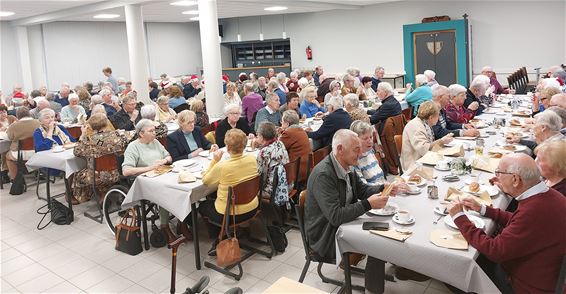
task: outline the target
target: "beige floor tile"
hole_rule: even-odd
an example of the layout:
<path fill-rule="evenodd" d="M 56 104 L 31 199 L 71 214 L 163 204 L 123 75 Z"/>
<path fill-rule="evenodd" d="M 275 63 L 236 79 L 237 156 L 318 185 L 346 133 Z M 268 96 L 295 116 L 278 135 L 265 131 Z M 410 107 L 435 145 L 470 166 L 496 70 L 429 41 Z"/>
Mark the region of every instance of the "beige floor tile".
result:
<path fill-rule="evenodd" d="M 10 274 L 3 276 L 4 280 L 6 281 L 15 287 L 17 287 L 20 285 L 46 273 L 49 272 L 47 268 L 37 263 L 34 263 L 28 266 Z"/>
<path fill-rule="evenodd" d="M 74 285 L 67 281 L 65 281 L 52 287 L 44 291 L 43 293 L 79 293 L 83 291 Z"/>
<path fill-rule="evenodd" d="M 23 293 L 32 293 L 42 292 L 55 286 L 65 281 L 60 277 L 51 272 L 48 272 L 31 280 L 15 288 Z"/>
<path fill-rule="evenodd" d="M 91 293 L 118 293 L 123 291 L 132 286 L 135 283 L 117 274 L 114 274 L 107 279 L 99 282 L 94 285 L 86 290 L 86 292 Z"/>
<path fill-rule="evenodd" d="M 102 266 L 98 265 L 68 280 L 71 281 L 70 282 L 81 289 L 87 289 L 107 279 L 115 274 L 110 270 Z"/>

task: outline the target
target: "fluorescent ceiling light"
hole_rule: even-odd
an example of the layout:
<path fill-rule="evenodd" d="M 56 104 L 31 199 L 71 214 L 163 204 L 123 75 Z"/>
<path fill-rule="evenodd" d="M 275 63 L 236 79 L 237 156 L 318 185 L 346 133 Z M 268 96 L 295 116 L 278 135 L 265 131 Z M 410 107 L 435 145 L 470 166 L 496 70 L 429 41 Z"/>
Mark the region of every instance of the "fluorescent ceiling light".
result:
<path fill-rule="evenodd" d="M 120 16 L 119 14 L 99 14 L 94 16 L 93 17 L 93 18 L 98 19 L 109 19 L 121 17 Z"/>
<path fill-rule="evenodd" d="M 199 19 L 198 15 L 197 17 L 191 17 L 190 20 L 196 21 L 200 20 Z"/>
<path fill-rule="evenodd" d="M 0 17 L 6 17 L 14 15 L 16 13 L 9 11 L 0 11 Z"/>
<path fill-rule="evenodd" d="M 182 14 L 189 15 L 197 15 L 199 14 L 198 10 L 190 10 L 182 12 Z"/>
<path fill-rule="evenodd" d="M 198 1 L 188 1 L 184 0 L 182 1 L 178 1 L 170 3 L 170 5 L 179 6 L 191 6 L 199 4 L 196 2 Z"/>
<path fill-rule="evenodd" d="M 287 10 L 288 8 L 289 7 L 279 6 L 272 6 L 274 7 L 268 7 L 263 9 L 266 11 L 278 11 Z"/>

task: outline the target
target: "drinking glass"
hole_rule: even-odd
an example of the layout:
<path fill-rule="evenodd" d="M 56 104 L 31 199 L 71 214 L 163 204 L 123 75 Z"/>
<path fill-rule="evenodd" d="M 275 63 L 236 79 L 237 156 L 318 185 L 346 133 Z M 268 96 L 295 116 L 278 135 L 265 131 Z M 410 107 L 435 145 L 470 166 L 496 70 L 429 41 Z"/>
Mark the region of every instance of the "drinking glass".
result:
<path fill-rule="evenodd" d="M 484 150 L 484 146 L 485 142 L 484 139 L 479 138 L 476 140 L 475 153 L 478 156 L 483 156 Z"/>

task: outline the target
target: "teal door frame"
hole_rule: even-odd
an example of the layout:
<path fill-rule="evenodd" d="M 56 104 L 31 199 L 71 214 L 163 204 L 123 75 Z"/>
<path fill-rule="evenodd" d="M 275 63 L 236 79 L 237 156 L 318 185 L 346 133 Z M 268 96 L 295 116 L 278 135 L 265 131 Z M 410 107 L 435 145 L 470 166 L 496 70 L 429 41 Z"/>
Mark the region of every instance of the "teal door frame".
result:
<path fill-rule="evenodd" d="M 451 21 L 437 22 L 403 25 L 404 61 L 404 66 L 406 74 L 406 82 L 414 84 L 414 49 L 413 34 L 431 31 L 450 30 L 454 30 L 456 33 L 456 45 L 457 67 L 457 80 L 459 84 L 468 87 L 468 83 L 469 79 L 468 74 L 468 68 L 469 58 L 468 53 L 467 20 L 455 20 Z"/>

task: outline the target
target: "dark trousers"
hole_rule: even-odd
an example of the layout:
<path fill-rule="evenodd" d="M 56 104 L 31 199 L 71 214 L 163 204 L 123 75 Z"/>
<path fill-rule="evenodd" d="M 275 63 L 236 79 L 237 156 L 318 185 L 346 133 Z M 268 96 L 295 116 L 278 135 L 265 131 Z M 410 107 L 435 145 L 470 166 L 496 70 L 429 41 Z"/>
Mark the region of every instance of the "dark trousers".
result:
<path fill-rule="evenodd" d="M 478 264 L 503 294 L 514 293 L 514 292 L 506 274 L 501 266 L 497 264 L 490 260 L 482 254 L 480 254 L 476 261 Z"/>
<path fill-rule="evenodd" d="M 208 199 L 205 201 L 200 203 L 198 210 L 202 217 L 208 219 L 207 226 L 209 237 L 212 239 L 217 239 L 220 232 L 220 226 L 225 215 L 217 212 L 214 205 L 215 199 Z M 250 219 L 256 214 L 257 208 L 249 212 L 235 216 L 236 223 L 242 222 Z M 233 221 L 231 216 L 226 220 L 230 223 L 230 228 Z"/>

